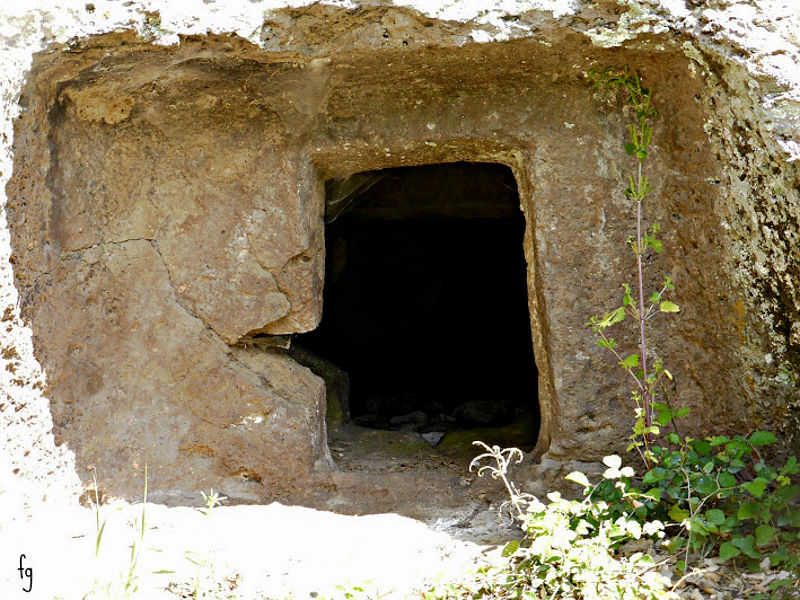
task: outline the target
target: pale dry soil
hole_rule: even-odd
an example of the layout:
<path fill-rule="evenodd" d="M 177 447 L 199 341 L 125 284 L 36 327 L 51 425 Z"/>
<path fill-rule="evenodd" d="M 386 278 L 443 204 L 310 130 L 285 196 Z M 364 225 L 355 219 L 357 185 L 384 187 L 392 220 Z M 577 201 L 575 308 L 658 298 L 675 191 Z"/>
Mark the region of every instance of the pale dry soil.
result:
<path fill-rule="evenodd" d="M 299 598 L 344 598 L 346 591 L 361 588 L 371 598 L 409 598 L 422 586 L 473 568 L 477 559 L 494 547 L 455 538 L 446 531 L 449 522 L 439 519 L 427 524 L 393 514 L 349 516 L 276 503 L 264 506 L 226 506 L 215 508 L 209 517 L 190 507 L 169 507 L 149 503 L 145 505 L 145 531 L 136 580 L 140 590 L 136 598 L 190 598 L 196 583 L 201 591 L 215 590 L 216 594 L 199 597 L 268 599 Z M 136 539 L 143 505 L 115 502 L 102 506 L 100 519 L 106 523 L 99 552 L 95 557 L 96 529 L 95 512 L 80 506 L 43 508 L 32 518 L 3 528 L 0 586 L 3 598 L 52 598 L 79 599 L 92 590 L 100 591 L 110 584 L 112 598 L 123 597 L 120 585 L 128 570 L 132 542 Z M 24 594 L 17 567 L 21 553 L 34 572 L 33 592 Z"/>
<path fill-rule="evenodd" d="M 455 481 L 464 497 L 476 494 L 481 500 L 457 510 L 437 506 L 436 498 L 418 497 L 417 507 L 429 516 L 417 520 L 391 513 L 352 516 L 286 504 L 219 506 L 209 512 L 200 493 L 195 507 L 169 507 L 160 504 L 109 500 L 96 512 L 93 507 L 53 502 L 15 507 L 6 487 L 0 485 L 0 599 L 158 599 L 194 598 L 259 600 L 421 598 L 421 590 L 460 578 L 486 560 L 497 559 L 506 540 L 519 536 L 519 530 L 499 518 L 497 509 L 502 497 L 499 481 L 476 480 L 466 467 L 474 453 L 459 443 L 424 449 L 414 435 L 344 428 L 332 434 L 331 449 L 339 468 L 364 474 L 415 474 L 441 481 Z M 697 561 L 698 572 L 684 582 L 679 591 L 682 598 L 718 600 L 751 597 L 766 590 L 778 573 L 744 573 L 711 559 Z M 137 591 L 126 594 L 125 588 L 134 541 L 138 559 L 132 582 Z M 33 569 L 33 589 L 28 593 L 29 580 L 17 570 L 23 553 L 23 567 Z M 143 509 L 145 522 L 143 542 L 139 542 Z"/>
<path fill-rule="evenodd" d="M 391 513 L 353 516 L 283 504 L 229 506 L 225 502 L 208 513 L 203 497 L 198 493 L 196 507 L 170 507 L 149 502 L 144 505 L 145 529 L 134 580 L 140 591 L 132 597 L 144 599 L 168 599 L 197 597 L 254 599 L 347 598 L 351 592 L 358 598 L 419 598 L 419 591 L 437 582 L 451 580 L 476 567 L 478 561 L 495 552 L 520 532 L 499 518 L 496 507 L 487 500 L 460 510 L 434 509 L 436 498 L 416 499 L 428 517 L 417 520 Z M 112 499 L 99 506 L 100 529 L 105 524 L 96 556 L 98 517 L 90 502 L 87 506 L 48 503 L 15 510 L 10 502 L 1 503 L 0 528 L 0 600 L 23 598 L 55 599 L 124 598 L 123 584 L 129 568 L 132 544 L 138 538 L 143 504 Z M 376 475 L 410 471 L 442 481 L 472 481 L 467 467 L 472 450 L 439 451 L 419 445 L 418 435 L 391 434 L 389 444 L 381 434 L 361 431 L 360 435 L 340 434 L 330 443 L 337 465 L 347 471 Z M 20 554 L 25 554 L 25 566 L 33 568 L 33 591 L 26 594 L 27 580 L 18 573 Z M 501 484 L 486 481 L 493 488 Z"/>
<path fill-rule="evenodd" d="M 216 507 L 209 516 L 196 508 L 146 504 L 144 543 L 136 545 L 140 553 L 133 581 L 138 591 L 126 596 L 123 586 L 130 564 L 131 548 L 139 533 L 143 505 L 113 501 L 101 507 L 100 519 L 105 525 L 99 551 L 96 556 L 97 530 L 95 511 L 81 506 L 41 506 L 32 517 L 5 523 L 0 533 L 0 588 L 3 600 L 28 599 L 134 598 L 139 600 L 189 598 L 274 600 L 310 598 L 342 599 L 421 598 L 420 591 L 432 585 L 458 579 L 486 559 L 497 558 L 502 546 L 500 539 L 513 533 L 499 524 L 493 509 L 476 516 L 467 529 L 443 517 L 426 523 L 393 514 L 350 516 L 283 504 Z M 748 598 L 765 591 L 776 574 L 739 573 L 709 559 L 700 564 L 701 570 L 679 589 L 681 597 L 695 600 Z M 33 588 L 30 594 L 22 590 L 29 584 L 17 571 L 20 555 L 25 553 L 24 566 L 33 568 Z M 494 531 L 498 543 L 485 542 L 489 531 Z M 482 537 L 482 542 L 469 541 L 467 537 Z"/>

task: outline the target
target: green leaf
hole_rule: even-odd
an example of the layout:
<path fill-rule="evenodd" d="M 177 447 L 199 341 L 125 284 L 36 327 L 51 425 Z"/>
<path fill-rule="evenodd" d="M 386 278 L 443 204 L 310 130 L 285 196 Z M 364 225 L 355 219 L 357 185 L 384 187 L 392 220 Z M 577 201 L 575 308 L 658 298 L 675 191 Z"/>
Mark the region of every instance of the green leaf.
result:
<path fill-rule="evenodd" d="M 512 555 L 516 552 L 519 547 L 519 540 L 512 540 L 506 544 L 507 545 L 503 548 L 502 555 L 504 557 L 508 557 Z"/>
<path fill-rule="evenodd" d="M 721 544 L 719 548 L 719 558 L 724 561 L 726 561 L 730 559 L 740 555 L 741 551 L 730 541 L 726 541 Z"/>
<path fill-rule="evenodd" d="M 716 525 L 722 525 L 725 521 L 725 515 L 723 511 L 719 509 L 710 509 L 705 512 L 705 517 L 707 521 L 711 524 Z"/>
<path fill-rule="evenodd" d="M 767 525 L 762 524 L 758 526 L 755 530 L 755 541 L 756 545 L 760 547 L 765 546 L 774 538 L 775 532 L 775 528 Z"/>
<path fill-rule="evenodd" d="M 748 438 L 748 442 L 753 445 L 760 446 L 771 444 L 776 442 L 777 440 L 776 436 L 770 432 L 766 431 L 756 431 Z"/>
<path fill-rule="evenodd" d="M 775 567 L 786 561 L 790 560 L 790 555 L 787 548 L 785 546 L 781 546 L 769 556 L 771 566 Z"/>
<path fill-rule="evenodd" d="M 744 487 L 750 494 L 756 498 L 761 498 L 765 492 L 766 488 L 768 482 L 764 478 L 757 477 L 749 482 L 744 483 L 742 487 Z"/>
<path fill-rule="evenodd" d="M 676 304 L 668 300 L 661 302 L 659 306 L 661 312 L 670 313 L 675 313 L 680 312 L 680 307 Z"/>
<path fill-rule="evenodd" d="M 104 531 L 106 525 L 106 521 L 104 520 L 98 532 L 96 537 L 96 541 L 95 556 L 99 555 L 99 552 Z"/>
<path fill-rule="evenodd" d="M 754 548 L 754 539 L 752 535 L 749 535 L 743 538 L 741 537 L 735 537 L 731 542 L 746 555 L 752 558 L 761 558 L 761 555 L 759 551 Z"/>
<path fill-rule="evenodd" d="M 749 519 L 757 517 L 761 514 L 761 508 L 760 504 L 754 501 L 749 501 L 743 503 L 740 507 L 737 513 L 737 517 L 742 520 Z"/>
<path fill-rule="evenodd" d="M 726 449 L 729 454 L 738 458 L 742 456 L 751 452 L 751 449 L 741 436 L 735 436 L 731 441 L 726 444 Z"/>
<path fill-rule="evenodd" d="M 681 508 L 676 504 L 671 507 L 668 513 L 668 515 L 674 522 L 678 523 L 682 523 L 690 515 L 689 511 Z"/>
<path fill-rule="evenodd" d="M 664 468 L 660 467 L 655 467 L 647 472 L 643 478 L 642 483 L 646 485 L 656 483 L 664 480 L 666 476 L 666 472 Z"/>
<path fill-rule="evenodd" d="M 730 488 L 736 486 L 737 482 L 736 478 L 732 474 L 727 471 L 724 471 L 719 475 L 718 480 L 720 487 L 726 488 Z"/>
<path fill-rule="evenodd" d="M 790 511 L 790 520 L 791 526 L 796 528 L 800 528 L 800 509 Z"/>
<path fill-rule="evenodd" d="M 652 130 L 649 126 L 644 129 L 644 136 L 642 142 L 643 147 L 647 148 L 650 144 L 652 137 Z M 638 111 L 642 113 L 638 118 L 641 120 L 645 120 L 648 116 L 646 111 Z"/>
<path fill-rule="evenodd" d="M 776 492 L 776 495 L 784 501 L 788 502 L 800 495 L 800 486 L 796 485 L 788 485 L 780 487 Z"/>
<path fill-rule="evenodd" d="M 632 156 L 636 150 L 636 146 L 632 143 L 625 143 L 624 146 L 625 151 L 627 155 Z"/>
<path fill-rule="evenodd" d="M 652 488 L 647 491 L 646 491 L 644 495 L 656 501 L 660 501 L 661 499 L 661 489 L 659 488 Z"/>
<path fill-rule="evenodd" d="M 689 414 L 690 412 L 690 408 L 688 407 L 683 407 L 676 410 L 675 418 L 682 418 Z"/>
<path fill-rule="evenodd" d="M 785 464 L 780 470 L 782 475 L 797 474 L 800 470 L 796 456 L 790 456 L 787 460 Z"/>
<path fill-rule="evenodd" d="M 708 535 L 709 531 L 702 519 L 696 515 L 689 518 L 686 523 L 687 530 L 691 531 L 693 534 L 705 537 Z"/>
<path fill-rule="evenodd" d="M 668 409 L 658 411 L 657 416 L 657 420 L 660 425 L 664 426 L 670 423 L 674 416 L 673 410 Z"/>
<path fill-rule="evenodd" d="M 626 369 L 633 369 L 639 366 L 639 354 L 631 354 L 624 359 L 624 360 L 619 362 L 620 366 Z"/>
<path fill-rule="evenodd" d="M 625 316 L 625 311 L 624 307 L 620 307 L 606 314 L 601 321 L 599 325 L 602 329 L 620 322 L 624 320 Z"/>
<path fill-rule="evenodd" d="M 566 476 L 565 479 L 572 482 L 585 487 L 590 487 L 591 485 L 588 479 L 585 474 L 579 471 L 573 471 Z"/>
<path fill-rule="evenodd" d="M 631 288 L 629 284 L 621 284 L 624 292 L 623 299 L 623 306 L 634 306 L 634 302 L 632 296 Z"/>
<path fill-rule="evenodd" d="M 681 537 L 677 536 L 670 540 L 667 546 L 668 552 L 672 554 L 678 551 L 685 546 L 686 539 Z"/>
<path fill-rule="evenodd" d="M 710 478 L 704 476 L 699 479 L 695 482 L 694 486 L 697 491 L 704 496 L 707 496 L 717 491 L 717 482 Z"/>
<path fill-rule="evenodd" d="M 697 439 L 690 442 L 690 445 L 695 452 L 700 456 L 705 456 L 709 454 L 711 450 L 711 446 L 708 441 L 704 440 Z"/>

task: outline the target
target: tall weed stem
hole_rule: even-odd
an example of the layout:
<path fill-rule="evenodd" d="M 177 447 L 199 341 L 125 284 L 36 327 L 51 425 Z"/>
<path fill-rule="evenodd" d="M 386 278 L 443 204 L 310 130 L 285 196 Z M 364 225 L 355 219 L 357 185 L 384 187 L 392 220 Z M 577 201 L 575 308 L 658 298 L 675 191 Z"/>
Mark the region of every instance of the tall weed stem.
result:
<path fill-rule="evenodd" d="M 647 364 L 647 340 L 645 330 L 644 285 L 642 258 L 644 251 L 642 247 L 642 222 L 643 218 L 642 197 L 637 197 L 637 279 L 639 295 L 639 318 L 640 340 L 642 371 L 642 389 L 645 420 L 645 427 L 650 428 L 652 424 L 651 394 L 646 385 L 648 373 Z M 637 191 L 642 191 L 642 160 L 638 158 L 638 179 Z"/>
<path fill-rule="evenodd" d="M 666 293 L 674 289 L 670 277 L 665 277 L 663 283 L 646 301 L 644 265 L 647 252 L 651 250 L 656 253 L 661 251 L 663 243 L 656 237 L 661 227 L 655 222 L 648 228 L 645 221 L 644 202 L 651 189 L 644 167 L 652 140 L 652 124 L 659 114 L 653 106 L 651 90 L 643 87 L 639 74 L 628 69 L 613 67 L 589 72 L 593 85 L 624 89 L 628 94 L 628 99 L 635 111 L 635 123 L 628 125 L 629 141 L 624 144 L 625 153 L 636 160 L 635 175 L 629 175 L 625 196 L 636 203 L 636 235 L 628 240 L 636 261 L 636 293 L 629 284 L 622 284 L 624 294 L 621 306 L 601 316 L 593 316 L 587 324 L 599 337 L 598 346 L 611 350 L 620 365 L 637 384 L 632 396 L 637 408 L 637 422 L 634 428 L 634 446 L 639 452 L 646 466 L 651 467 L 650 437 L 659 431 L 653 420 L 654 410 L 657 406 L 656 392 L 663 375 L 671 380 L 672 376 L 657 359 L 650 363 L 646 322 L 656 312 L 674 313 L 680 310 L 677 304 L 666 299 Z M 617 349 L 617 340 L 608 336 L 605 329 L 624 320 L 629 315 L 638 325 L 638 352 L 624 357 Z"/>

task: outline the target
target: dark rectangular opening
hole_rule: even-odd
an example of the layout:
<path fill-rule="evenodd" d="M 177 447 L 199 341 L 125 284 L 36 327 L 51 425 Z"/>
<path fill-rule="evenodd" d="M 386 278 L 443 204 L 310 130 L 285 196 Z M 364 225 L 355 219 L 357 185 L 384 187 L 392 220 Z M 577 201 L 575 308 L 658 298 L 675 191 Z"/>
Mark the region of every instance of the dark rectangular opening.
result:
<path fill-rule="evenodd" d="M 523 238 L 525 225 L 513 174 L 507 166 L 487 163 L 452 163 L 369 172 L 327 182 L 326 271 L 322 324 L 314 331 L 294 338 L 295 355 L 328 381 L 330 428 L 349 423 L 360 427 L 420 434 L 433 446 L 476 439 L 530 449 L 536 444 L 539 422 L 536 366 L 532 347 Z"/>

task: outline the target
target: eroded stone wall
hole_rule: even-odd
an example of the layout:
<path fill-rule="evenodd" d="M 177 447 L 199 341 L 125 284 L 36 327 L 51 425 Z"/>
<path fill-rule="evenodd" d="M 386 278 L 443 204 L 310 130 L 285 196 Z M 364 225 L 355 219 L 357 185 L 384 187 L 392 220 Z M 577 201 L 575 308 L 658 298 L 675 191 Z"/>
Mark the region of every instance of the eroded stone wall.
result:
<path fill-rule="evenodd" d="M 244 336 L 308 331 L 320 319 L 323 260 L 323 181 L 372 169 L 456 161 L 500 162 L 514 169 L 528 226 L 525 239 L 533 342 L 539 369 L 542 427 L 537 454 L 560 460 L 595 458 L 618 448 L 630 425 L 630 400 L 610 358 L 598 350 L 583 322 L 619 302 L 618 283 L 632 279 L 632 262 L 625 244 L 634 218 L 622 190 L 629 165 L 620 151 L 626 131 L 621 97 L 588 87 L 584 73 L 593 66 L 630 63 L 654 87 L 659 110 L 651 177 L 655 190 L 647 213 L 662 224 L 666 252 L 651 264 L 652 285 L 671 272 L 683 313 L 654 327 L 654 349 L 677 377 L 674 399 L 693 408 L 690 426 L 697 432 L 777 427 L 791 439 L 796 357 L 796 170 L 791 161 L 791 82 L 765 78 L 772 64 L 739 66 L 724 43 L 701 32 L 716 14 L 627 7 L 624 3 L 561 13 L 533 10 L 490 24 L 436 19 L 406 8 L 315 6 L 273 11 L 250 41 L 231 35 L 194 36 L 164 47 L 127 32 L 100 36 L 36 57 L 21 99 L 24 111 L 15 128 L 14 177 L 7 189 L 16 282 L 37 355 L 46 372 L 56 440 L 75 452 L 80 473 L 88 464 L 103 468 L 110 491 L 133 496 L 140 486 L 137 470 L 148 463 L 155 488 L 176 498 L 211 485 L 236 499 L 263 500 L 325 481 L 331 467 L 325 445 L 323 384 L 285 357 L 236 344 Z M 161 16 L 148 14 L 143 33 L 158 36 Z M 507 41 L 483 42 L 481 28 Z"/>

